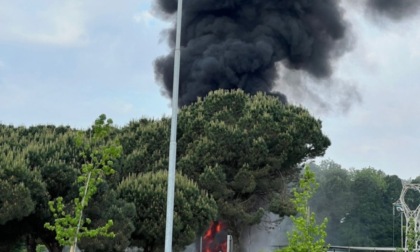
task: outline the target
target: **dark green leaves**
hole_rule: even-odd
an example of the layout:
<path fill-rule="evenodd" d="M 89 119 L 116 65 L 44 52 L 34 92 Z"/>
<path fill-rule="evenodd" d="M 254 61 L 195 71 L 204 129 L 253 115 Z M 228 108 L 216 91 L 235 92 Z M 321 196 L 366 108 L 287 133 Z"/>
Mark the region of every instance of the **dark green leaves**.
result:
<path fill-rule="evenodd" d="M 128 202 L 134 203 L 137 215 L 135 222 L 136 229 L 132 236 L 135 242 L 148 251 L 160 251 L 163 247 L 164 243 L 167 179 L 167 171 L 159 171 L 130 176 L 123 180 L 118 188 L 119 195 Z M 205 192 L 199 189 L 196 183 L 184 176 L 178 173 L 176 177 L 174 216 L 174 247 L 180 249 L 194 241 L 197 234 L 201 233 L 216 216 L 216 204 L 212 197 L 208 196 Z"/>

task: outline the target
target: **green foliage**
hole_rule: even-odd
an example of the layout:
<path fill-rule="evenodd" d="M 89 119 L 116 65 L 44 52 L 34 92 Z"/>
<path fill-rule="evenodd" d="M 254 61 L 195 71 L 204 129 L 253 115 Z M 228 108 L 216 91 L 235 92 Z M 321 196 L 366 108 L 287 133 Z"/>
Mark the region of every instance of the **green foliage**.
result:
<path fill-rule="evenodd" d="M 344 169 L 339 165 L 330 160 L 323 160 L 319 166 L 312 163 L 310 168 L 315 172 L 317 181 L 320 184 L 318 189 L 310 201 L 310 208 L 316 213 L 317 221 L 322 221 L 323 218 L 327 217 L 328 221 L 326 230 L 328 235 L 326 239 L 328 243 L 341 245 L 342 244 L 340 232 L 338 232 L 341 228 L 344 221 L 351 208 L 352 201 L 351 184 L 351 174 L 348 170 Z"/>
<path fill-rule="evenodd" d="M 225 220 L 236 236 L 240 235 L 239 231 L 245 226 L 259 223 L 265 211 L 272 211 L 282 216 L 293 213 L 293 209 L 288 199 L 287 184 L 295 180 L 300 171 L 297 165 L 308 158 L 323 155 L 330 143 L 328 138 L 321 133 L 321 121 L 315 119 L 303 108 L 282 104 L 277 98 L 260 93 L 253 95 L 249 95 L 240 90 L 234 91 L 219 90 L 221 91 L 210 92 L 208 96 L 182 109 L 179 114 L 178 147 L 178 169 L 198 183 L 200 187 L 212 194 L 217 202 L 221 219 Z"/>
<path fill-rule="evenodd" d="M 397 201 L 400 195 L 402 187 L 401 179 L 394 175 L 386 175 L 382 171 L 371 168 L 366 168 L 359 170 L 347 170 L 332 161 L 327 160 L 322 162 L 319 166 L 312 165 L 314 171 L 316 172 L 318 181 L 320 185 L 319 189 L 311 201 L 311 208 L 315 211 L 316 215 L 322 218 L 327 217 L 329 220 L 327 227 L 327 242 L 335 245 L 352 246 L 357 246 L 390 247 L 401 244 L 400 235 L 400 216 L 397 212 L 393 216 L 392 204 Z"/>
<path fill-rule="evenodd" d="M 48 252 L 47 248 L 43 245 L 38 245 L 36 248 L 36 252 Z"/>
<path fill-rule="evenodd" d="M 44 223 L 49 220 L 48 200 L 58 194 L 65 195 L 72 192 L 71 188 L 73 179 L 69 179 L 74 173 L 74 179 L 77 171 L 73 169 L 74 159 L 73 152 L 78 148 L 72 148 L 71 142 L 73 130 L 68 127 L 46 125 L 42 126 L 20 127 L 0 125 L 0 238 L 0 251 L 10 251 L 13 246 L 21 241 L 24 247 L 26 242 L 33 241 L 32 248 L 39 242 L 50 244 L 49 250 L 58 249 L 49 238 L 54 236 L 53 232 L 43 228 Z"/>
<path fill-rule="evenodd" d="M 300 171 L 299 164 L 307 159 L 322 155 L 330 144 L 329 139 L 321 131 L 322 126 L 320 121 L 315 119 L 303 108 L 283 104 L 276 98 L 261 93 L 249 95 L 240 90 L 234 91 L 219 90 L 194 103 L 181 109 L 178 117 L 177 162 L 177 169 L 197 183 L 199 187 L 208 191 L 217 202 L 220 217 L 237 237 L 244 226 L 259 223 L 265 211 L 273 211 L 281 216 L 293 214 L 293 208 L 289 200 L 287 186 L 291 181 L 295 181 Z M 121 130 L 120 140 L 124 150 L 121 173 L 124 177 L 131 173 L 143 173 L 168 169 L 169 120 L 165 118 L 161 120 L 152 120 L 142 119 L 131 123 Z"/>
<path fill-rule="evenodd" d="M 168 165 L 169 141 L 169 120 L 164 118 L 161 120 L 156 120 L 142 119 L 138 121 L 133 121 L 121 130 L 121 134 L 119 135 L 119 139 L 123 147 L 123 154 L 122 165 L 120 173 L 122 177 L 125 177 L 132 173 L 146 172 L 167 169 Z"/>
<path fill-rule="evenodd" d="M 132 235 L 133 243 L 143 248 L 145 252 L 162 251 L 165 238 L 165 223 L 167 183 L 167 171 L 159 171 L 129 176 L 122 181 L 118 188 L 118 192 L 120 196 L 127 201 L 135 204 L 137 215 L 135 218 L 135 223 L 136 229 Z M 173 245 L 176 251 L 182 251 L 183 247 L 193 242 L 197 234 L 202 232 L 216 216 L 217 209 L 216 202 L 203 191 L 198 188 L 197 184 L 179 173 L 176 176 L 175 199 L 174 206 Z"/>
<path fill-rule="evenodd" d="M 18 252 L 27 252 L 26 246 L 25 246 L 24 242 L 21 241 L 14 244 L 15 245 L 11 248 L 7 248 L 7 249 L 0 246 L 1 251 L 5 251 Z"/>
<path fill-rule="evenodd" d="M 386 175 L 381 171 L 376 170 L 372 168 L 367 168 L 354 171 L 351 189 L 353 199 L 351 208 L 342 227 L 343 236 L 347 239 L 348 244 L 355 244 L 359 246 L 385 246 L 385 244 L 392 247 L 392 233 L 387 232 L 392 230 L 392 202 L 384 202 L 384 196 L 386 193 L 387 184 L 385 179 Z M 384 236 L 385 232 L 389 235 Z"/>
<path fill-rule="evenodd" d="M 1 205 L 0 210 L 0 224 L 4 224 L 9 221 L 13 219 L 20 219 L 28 215 L 34 211 L 35 203 L 31 198 L 30 190 L 22 183 L 16 184 L 11 183 L 6 180 L 0 180 L 0 194 L 2 197 L 0 201 Z"/>
<path fill-rule="evenodd" d="M 87 140 L 80 135 L 77 139 L 77 144 L 83 148 L 81 155 L 85 161 L 81 170 L 81 174 L 77 179 L 77 183 L 80 184 L 78 197 L 74 199 L 71 207 L 63 201 L 63 197 L 58 197 L 53 201 L 49 201 L 49 206 L 54 218 L 54 224 L 46 223 L 45 228 L 56 232 L 56 239 L 62 245 L 69 245 L 76 246 L 77 240 L 83 237 L 90 237 L 103 236 L 112 237 L 116 234 L 107 231 L 113 224 L 113 220 L 108 220 L 104 226 L 90 229 L 84 224 L 90 225 L 91 219 L 83 217 L 83 211 L 88 205 L 91 198 L 97 191 L 98 187 L 103 181 L 104 177 L 114 173 L 112 166 L 114 160 L 120 156 L 121 150 L 121 146 L 114 142 L 108 143 L 106 141 L 111 129 L 112 121 L 111 119 L 106 120 L 106 115 L 101 115 L 92 127 L 91 136 Z"/>
<path fill-rule="evenodd" d="M 287 247 L 278 251 L 293 252 L 326 252 L 329 246 L 325 241 L 326 235 L 327 235 L 325 231 L 328 220 L 325 218 L 323 222 L 318 225 L 315 217 L 315 213 L 310 211 L 309 205 L 309 201 L 314 194 L 318 186 L 315 178 L 315 174 L 306 166 L 302 177 L 299 181 L 299 185 L 297 189 L 295 189 L 293 193 L 294 197 L 292 201 L 299 215 L 290 217 L 294 223 L 295 229 L 290 233 L 288 233 L 288 239 L 289 243 Z"/>
<path fill-rule="evenodd" d="M 19 220 L 33 213 L 37 205 L 43 200 L 46 193 L 45 183 L 42 181 L 40 171 L 29 169 L 27 160 L 25 157 L 27 153 L 27 149 L 24 145 L 28 143 L 26 139 L 19 139 L 19 133 L 10 128 L 4 127 L 0 127 L 0 156 L 0 226 L 12 220 Z"/>
<path fill-rule="evenodd" d="M 409 228 L 407 234 L 407 242 L 406 247 L 409 252 L 413 252 L 416 247 L 416 243 L 419 236 L 419 234 L 415 232 L 415 223 L 414 218 L 410 217 L 408 221 L 408 226 Z"/>
<path fill-rule="evenodd" d="M 86 252 L 116 252 L 123 251 L 130 245 L 131 239 L 131 235 L 135 229 L 134 223 L 133 222 L 136 216 L 136 211 L 134 203 L 130 203 L 118 197 L 117 192 L 111 189 L 104 192 L 99 192 L 95 200 L 95 203 L 90 205 L 85 211 L 86 216 L 90 216 L 94 217 L 91 222 L 92 227 L 97 227 L 105 224 L 106 220 L 111 219 L 113 220 L 113 226 L 108 230 L 115 234 L 115 238 L 111 239 L 102 236 L 92 237 L 87 237 L 81 240 L 78 246 L 81 249 Z"/>
<path fill-rule="evenodd" d="M 115 223 L 108 231 L 113 231 L 118 238 L 114 240 L 98 238 L 86 238 L 80 245 L 91 251 L 117 251 L 116 243 L 128 244 L 133 226 L 131 221 L 120 216 L 122 212 L 131 217 L 129 204 L 110 195 L 120 181 L 132 174 L 155 172 L 167 169 L 169 140 L 169 119 L 142 119 L 120 129 L 114 129 L 102 115 L 93 127 L 86 131 L 74 130 L 69 127 L 45 125 L 26 128 L 0 125 L 0 209 L 0 234 L 12 242 L 29 235 L 38 243 L 44 243 L 50 251 L 61 249 L 56 240 L 56 230 L 51 231 L 43 227 L 46 222 L 55 227 L 55 218 L 63 218 L 62 212 L 73 217 L 77 214 L 82 218 L 82 227 L 95 228 L 105 226 L 109 218 Z M 330 142 L 321 132 L 321 122 L 315 119 L 303 108 L 285 105 L 276 98 L 262 94 L 248 95 L 241 91 L 217 91 L 180 111 L 178 133 L 177 169 L 196 183 L 199 188 L 207 190 L 215 200 L 219 211 L 217 218 L 223 219 L 231 229 L 236 231 L 247 225 L 258 223 L 265 211 L 273 211 L 283 216 L 293 212 L 287 187 L 290 182 L 295 180 L 300 170 L 297 165 L 306 159 L 323 155 Z M 123 146 L 122 157 L 110 165 L 116 172 L 104 180 L 108 164 L 100 164 L 101 158 L 107 159 L 107 148 L 118 142 Z M 83 215 L 77 213 L 76 205 L 82 206 L 84 191 L 88 183 L 98 183 L 96 190 L 86 191 L 90 204 L 83 209 Z M 60 199 L 62 206 L 52 205 L 53 209 L 62 208 L 61 212 L 56 211 L 54 217 L 47 202 L 52 199 Z M 102 169 L 101 174 L 95 174 L 94 167 Z M 19 208 L 8 203 L 18 201 Z M 95 205 L 107 210 L 101 212 Z M 115 203 L 113 211 L 107 209 Z M 75 225 L 69 221 L 66 225 Z M 100 243 L 107 243 L 103 248 Z"/>

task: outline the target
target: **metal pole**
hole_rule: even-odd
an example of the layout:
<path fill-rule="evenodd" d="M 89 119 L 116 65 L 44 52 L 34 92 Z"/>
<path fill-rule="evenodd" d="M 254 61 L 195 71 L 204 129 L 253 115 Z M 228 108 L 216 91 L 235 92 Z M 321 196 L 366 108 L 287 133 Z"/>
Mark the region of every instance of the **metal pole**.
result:
<path fill-rule="evenodd" d="M 226 252 L 230 252 L 230 237 L 228 234 L 226 238 L 227 238 L 227 248 Z"/>
<path fill-rule="evenodd" d="M 395 205 L 393 205 L 393 245 L 392 245 L 395 249 Z"/>
<path fill-rule="evenodd" d="M 232 235 L 227 235 L 227 250 L 225 251 L 229 252 L 233 252 L 233 239 Z"/>
<path fill-rule="evenodd" d="M 404 248 L 403 241 L 403 214 L 402 216 L 403 212 L 400 213 L 401 219 L 401 248 Z"/>
<path fill-rule="evenodd" d="M 172 252 L 173 223 L 174 207 L 175 181 L 176 159 L 176 144 L 177 122 L 178 106 L 179 84 L 180 60 L 180 45 L 181 31 L 182 9 L 182 0 L 178 0 L 177 14 L 176 29 L 176 41 L 174 63 L 173 88 L 172 101 L 172 111 L 170 144 L 169 157 L 168 177 L 167 200 L 166 221 L 165 244 L 165 252 Z"/>

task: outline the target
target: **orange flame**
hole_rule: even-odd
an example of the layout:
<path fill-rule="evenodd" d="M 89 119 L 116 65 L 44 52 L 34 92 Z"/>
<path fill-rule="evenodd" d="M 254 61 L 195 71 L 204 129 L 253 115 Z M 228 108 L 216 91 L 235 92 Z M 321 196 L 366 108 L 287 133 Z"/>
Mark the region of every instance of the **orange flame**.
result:
<path fill-rule="evenodd" d="M 226 252 L 227 250 L 227 233 L 225 229 L 226 228 L 224 224 L 220 221 L 213 221 L 211 224 L 210 228 L 205 232 L 202 238 L 203 240 L 202 239 L 203 252 Z"/>

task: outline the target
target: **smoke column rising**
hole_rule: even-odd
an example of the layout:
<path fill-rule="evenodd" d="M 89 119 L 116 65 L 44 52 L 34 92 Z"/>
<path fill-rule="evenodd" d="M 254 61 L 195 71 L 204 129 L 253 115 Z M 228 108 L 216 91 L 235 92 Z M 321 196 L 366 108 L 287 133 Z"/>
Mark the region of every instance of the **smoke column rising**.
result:
<path fill-rule="evenodd" d="M 280 63 L 290 69 L 301 70 L 317 78 L 328 78 L 333 72 L 332 62 L 347 50 L 347 24 L 343 17 L 341 9 L 337 0 L 184 0 L 182 28 L 180 88 L 179 105 L 187 105 L 195 101 L 198 96 L 204 96 L 210 91 L 220 89 L 241 89 L 251 94 L 261 91 L 276 95 L 286 103 L 286 98 L 283 94 L 271 92 L 278 75 L 275 64 Z M 157 79 L 163 86 L 165 95 L 172 96 L 173 70 L 173 51 L 175 43 L 175 24 L 169 33 L 169 44 L 172 50 L 170 54 L 157 59 L 155 63 L 155 71 Z M 157 0 L 157 7 L 160 12 L 168 16 L 176 13 L 177 0 Z"/>

